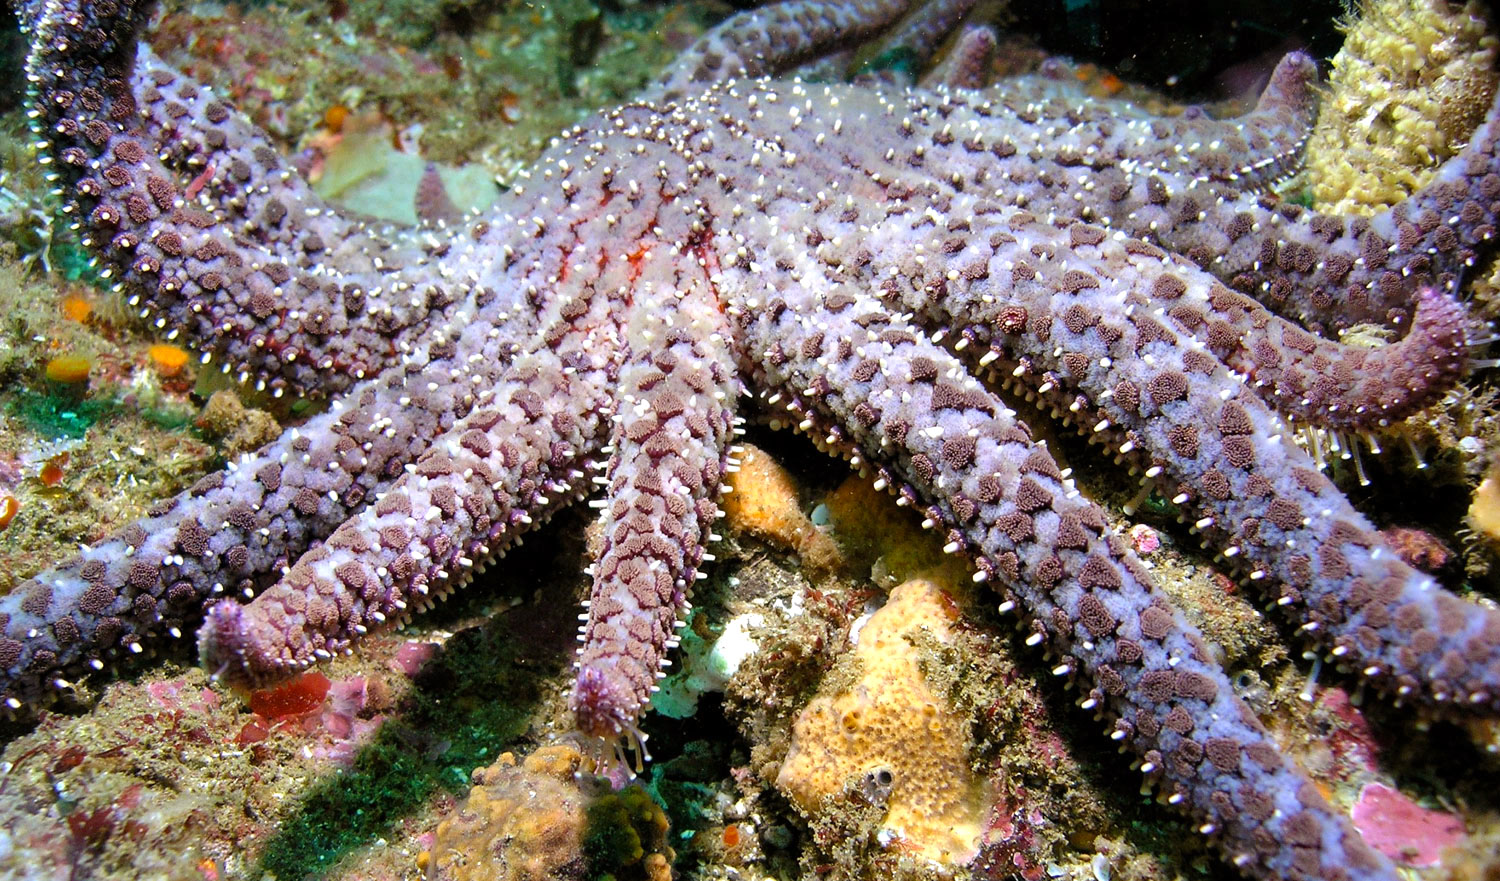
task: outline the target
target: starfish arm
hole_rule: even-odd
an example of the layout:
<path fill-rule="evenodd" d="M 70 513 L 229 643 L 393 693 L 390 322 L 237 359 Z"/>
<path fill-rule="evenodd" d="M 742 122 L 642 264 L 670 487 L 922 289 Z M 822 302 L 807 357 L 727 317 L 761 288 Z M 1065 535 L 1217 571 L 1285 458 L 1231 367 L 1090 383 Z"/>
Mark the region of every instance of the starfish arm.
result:
<path fill-rule="evenodd" d="M 190 78 L 168 69 L 144 48 L 135 64 L 133 3 L 114 5 L 115 18 L 94 21 L 95 9 L 74 10 L 69 3 L 39 4 L 43 17 L 29 23 L 38 35 L 28 65 L 34 128 L 84 239 L 104 265 L 103 275 L 118 278 L 130 304 L 175 338 L 182 333 L 229 369 L 258 378 L 275 389 L 339 391 L 397 357 L 401 333 L 436 319 L 464 293 L 436 279 L 420 285 L 392 270 L 427 260 L 416 247 L 375 249 L 373 239 L 321 201 L 287 169 L 265 138 Z M 220 125 L 178 122 L 190 118 Z"/>
<path fill-rule="evenodd" d="M 208 600 L 230 594 L 251 594 L 388 487 L 420 450 L 412 439 L 435 437 L 470 411 L 480 390 L 495 384 L 542 319 L 495 295 L 483 295 L 477 290 L 454 308 L 451 320 L 428 327 L 426 336 L 376 378 L 359 383 L 334 400 L 330 408 L 220 474 L 210 475 L 142 520 L 0 598 L 0 700 L 13 710 L 26 710 L 51 700 L 79 677 L 104 668 L 113 656 L 147 651 L 195 626 Z M 515 267 L 520 281 L 545 273 L 551 261 Z"/>
<path fill-rule="evenodd" d="M 922 78 L 921 85 L 929 88 L 944 84 L 949 88 L 978 89 L 986 85 L 994 58 L 998 39 L 994 30 L 987 26 L 969 26 L 963 30 L 949 55 L 932 71 Z"/>
<path fill-rule="evenodd" d="M 140 121 L 131 132 L 142 148 L 162 163 L 158 171 L 170 172 L 175 178 L 190 181 L 191 195 L 184 194 L 182 201 L 209 208 L 276 259 L 290 263 L 307 262 L 307 252 L 298 239 L 314 229 L 325 239 L 323 252 L 354 257 L 391 242 L 367 238 L 372 230 L 321 199 L 282 157 L 270 138 L 209 88 L 167 64 L 143 41 L 130 76 L 131 92 Z M 352 238 L 355 247 L 343 247 Z"/>
<path fill-rule="evenodd" d="M 1052 100 L 1034 101 L 1033 89 L 941 92 L 911 90 L 895 96 L 835 85 L 757 85 L 711 91 L 701 101 L 737 118 L 759 119 L 767 102 L 795 97 L 794 125 L 764 139 L 784 156 L 793 158 L 811 179 L 841 181 L 841 204 L 883 206 L 886 211 L 910 210 L 924 198 L 944 199 L 950 193 L 989 194 L 991 200 L 1013 202 L 1040 216 L 1082 217 L 1109 223 L 1132 234 L 1151 236 L 1154 221 L 1132 207 L 1151 206 L 1166 186 L 1185 188 L 1197 180 L 1225 199 L 1274 183 L 1286 174 L 1310 127 L 1316 67 L 1309 57 L 1295 52 L 1283 59 L 1257 110 L 1230 120 L 1148 117 L 1124 102 L 1094 100 L 1058 108 Z M 840 138 L 846 127 L 881 131 L 894 136 L 865 140 Z M 840 231 L 856 232 L 852 222 Z"/>
<path fill-rule="evenodd" d="M 1251 299 L 1228 289 L 1195 266 L 1170 259 L 1154 247 L 1138 241 L 1109 241 L 1098 228 L 1074 227 L 1065 232 L 1031 224 L 1026 230 L 1066 257 L 1046 268 L 1053 280 L 1061 282 L 1073 260 L 1122 303 L 1141 308 L 1201 342 L 1214 357 L 1244 377 L 1269 408 L 1299 424 L 1342 431 L 1363 431 L 1400 421 L 1439 401 L 1466 373 L 1469 321 L 1466 309 L 1453 296 L 1428 289 L 1420 294 L 1412 328 L 1400 341 L 1375 348 L 1343 344 L 1310 334 Z M 1025 259 L 1023 248 L 1016 243 L 1006 247 L 1014 256 L 1000 261 L 1008 266 Z"/>
<path fill-rule="evenodd" d="M 883 35 L 869 50 L 875 58 L 896 56 L 904 60 L 910 68 L 913 75 L 928 65 L 932 57 L 975 5 L 976 0 L 927 0 L 919 4 L 893 29 Z M 840 37 L 840 41 L 847 41 L 847 37 Z"/>
<path fill-rule="evenodd" d="M 1445 166 L 1438 179 L 1392 211 L 1367 220 L 1319 216 L 1257 192 L 1288 174 L 1310 126 L 1316 68 L 1308 57 L 1295 52 L 1282 61 L 1255 111 L 1235 120 L 1153 119 L 1119 102 L 1092 102 L 1056 108 L 1033 88 L 1009 86 L 983 93 L 986 99 L 913 93 L 907 97 L 902 125 L 913 134 L 909 157 L 896 150 L 889 160 L 962 185 L 984 187 L 999 179 L 997 193 L 1042 216 L 1052 213 L 1095 221 L 1186 254 L 1219 277 L 1317 328 L 1346 326 L 1359 321 L 1411 321 L 1419 287 L 1464 269 L 1494 233 L 1495 219 L 1485 189 L 1493 179 L 1494 148 L 1500 129 L 1494 110 L 1463 153 Z M 1066 112 L 1053 129 L 1038 124 Z"/>
<path fill-rule="evenodd" d="M 831 180 L 856 168 L 861 175 L 838 203 L 811 223 L 813 245 L 825 265 L 888 285 L 890 272 L 926 276 L 924 295 L 908 307 L 925 311 L 941 326 L 996 321 L 1010 301 L 1002 284 L 1025 267 L 1044 270 L 1060 280 L 1072 270 L 1093 278 L 1124 306 L 1167 310 L 1161 321 L 1202 337 L 1215 353 L 1246 374 L 1272 407 L 1304 423 L 1342 430 L 1359 430 L 1403 418 L 1440 398 L 1459 378 L 1467 360 L 1464 309 L 1449 296 L 1429 295 L 1415 330 L 1397 344 L 1373 350 L 1316 338 L 1221 285 L 1208 274 L 1168 258 L 1159 248 L 1083 223 L 1061 230 L 969 191 L 972 181 L 982 194 L 989 180 L 965 158 L 958 191 L 934 200 L 933 188 L 914 175 L 917 156 L 903 164 L 898 153 L 875 157 L 855 144 L 832 149 L 786 137 L 780 147 Z M 839 111 L 809 120 L 809 130 L 824 130 L 846 119 L 878 112 L 857 96 L 825 89 L 837 98 Z M 932 138 L 943 149 L 970 127 L 955 108 Z M 1008 228 L 1014 222 L 1028 227 L 1024 246 Z M 951 154 L 939 167 L 939 173 L 956 167 Z M 922 249 L 914 252 L 904 239 L 916 238 Z M 982 143 L 972 142 L 964 151 L 983 152 Z M 992 329 L 975 328 L 988 343 Z M 935 201 L 942 210 L 919 207 Z M 1125 300 L 1133 285 L 1139 296 Z M 868 268 L 879 256 L 879 270 Z M 867 232 L 885 224 L 876 236 Z M 1284 61 L 1283 68 L 1303 66 Z"/>
<path fill-rule="evenodd" d="M 1450 287 L 1454 278 L 1468 270 L 1494 238 L 1500 209 L 1500 103 L 1498 99 L 1465 148 L 1441 167 L 1434 179 L 1393 208 L 1370 218 L 1318 215 L 1289 204 L 1258 205 L 1248 200 L 1208 201 L 1190 191 L 1164 194 L 1150 217 L 1154 236 L 1166 247 L 1190 255 L 1220 278 L 1313 329 L 1341 329 L 1360 322 L 1387 324 L 1409 322 L 1422 286 Z"/>
<path fill-rule="evenodd" d="M 907 13 L 911 0 L 790 0 L 733 15 L 700 38 L 675 61 L 660 78 L 652 94 L 674 99 L 714 81 L 770 76 L 861 39 L 880 32 Z"/>
<path fill-rule="evenodd" d="M 1247 378 L 1268 407 L 1301 424 L 1338 430 L 1361 431 L 1397 423 L 1439 401 L 1468 370 L 1468 311 L 1453 296 L 1428 288 L 1419 293 L 1411 329 L 1399 342 L 1372 348 L 1338 344 L 1304 331 L 1290 321 L 1273 315 L 1257 302 L 1218 286 L 1211 286 L 1206 321 L 1196 327 L 1183 327 L 1199 338 L 1218 359 Z M 1178 326 L 1188 325 L 1195 316 L 1187 315 Z"/>
<path fill-rule="evenodd" d="M 425 164 L 414 198 L 414 205 L 417 216 L 424 225 L 441 228 L 458 223 L 463 219 L 463 214 L 453 202 L 443 181 L 436 163 L 429 161 Z"/>
<path fill-rule="evenodd" d="M 646 709 L 688 607 L 690 590 L 708 556 L 703 548 L 720 513 L 715 501 L 727 466 L 739 386 L 727 328 L 712 291 L 692 260 L 667 260 L 647 269 L 634 286 L 634 306 L 628 336 L 630 355 L 621 373 L 619 414 L 611 436 L 611 455 L 605 477 L 603 548 L 592 568 L 593 582 L 570 704 L 582 734 L 614 741 L 622 735 L 639 738 L 635 723 Z"/>
<path fill-rule="evenodd" d="M 1189 190 L 1209 201 L 1237 199 L 1278 183 L 1290 173 L 1314 120 L 1317 67 L 1309 56 L 1294 51 L 1283 58 L 1253 111 L 1220 121 L 1197 113 L 1168 118 L 1151 116 L 1127 101 L 1061 96 L 1054 82 L 1034 77 L 972 93 L 934 93 L 914 91 L 905 96 L 904 107 L 889 98 L 902 127 L 912 132 L 908 147 L 891 157 L 896 164 L 925 169 L 933 179 L 956 180 L 1044 216 L 1050 213 L 1100 222 L 1144 238 L 1166 220 L 1158 204 L 1169 194 Z M 916 153 L 921 146 L 920 162 L 913 163 L 904 153 Z M 1191 206 L 1184 199 L 1179 206 L 1185 214 Z"/>
<path fill-rule="evenodd" d="M 279 582 L 247 605 L 224 601 L 211 608 L 199 635 L 200 660 L 207 670 L 233 684 L 252 687 L 284 677 L 349 648 L 366 634 L 394 626 L 469 582 L 477 568 L 502 555 L 515 540 L 585 493 L 589 458 L 600 447 L 610 411 L 610 386 L 617 367 L 614 319 L 607 302 L 598 302 L 548 345 L 515 359 L 504 376 L 465 417 L 439 437 L 389 489 L 334 531 L 322 545 L 303 555 Z"/>
<path fill-rule="evenodd" d="M 1402 340 L 1375 349 L 1343 344 L 1312 335 L 1247 297 L 1227 289 L 1212 276 L 1141 241 L 1111 235 L 1098 227 L 1076 223 L 1065 229 L 1039 223 L 1027 214 L 1013 213 L 978 218 L 928 244 L 939 255 L 923 271 L 926 280 L 913 290 L 929 290 L 950 271 L 958 276 L 941 297 L 904 295 L 909 306 L 946 324 L 954 324 L 975 341 L 1004 349 L 1007 334 L 1025 330 L 1026 315 L 1047 313 L 1049 290 L 1088 285 L 1098 302 L 1142 314 L 1137 324 L 1143 341 L 1155 340 L 1170 328 L 1197 339 L 1214 358 L 1241 374 L 1269 408 L 1301 424 L 1343 431 L 1362 431 L 1399 421 L 1440 400 L 1461 379 L 1467 365 L 1467 311 L 1453 297 L 1433 291 L 1423 293 L 1412 329 Z M 1038 249 L 1050 259 L 1038 260 Z"/>
<path fill-rule="evenodd" d="M 1191 811 L 1237 865 L 1257 877 L 1395 879 L 1391 866 L 1370 848 L 1294 764 L 1282 757 L 1274 741 L 1240 700 L 1192 627 L 1173 611 L 1121 538 L 1108 534 L 1104 513 L 1078 494 L 1051 457 L 997 397 L 983 388 L 949 352 L 866 296 L 838 293 L 843 308 L 829 312 L 789 284 L 759 303 L 741 302 L 736 312 L 743 349 L 754 362 L 759 387 L 780 392 L 815 437 L 835 426 L 843 429 L 858 459 L 877 467 L 877 484 L 898 487 L 901 498 L 926 507 L 928 523 L 949 527 L 949 550 L 971 549 L 982 577 L 1000 580 L 1033 616 L 1031 644 L 1044 644 L 1059 661 L 1055 673 L 1079 677 L 1088 694 L 1085 705 L 1114 715 L 1113 736 L 1141 756 L 1146 773 L 1166 788 L 1170 802 Z"/>
<path fill-rule="evenodd" d="M 310 262 L 303 239 L 315 230 L 324 247 L 316 259 L 340 266 L 344 271 L 388 275 L 393 283 L 420 276 L 439 254 L 452 249 L 451 229 L 430 224 L 409 229 L 370 221 L 346 213 L 320 197 L 276 150 L 271 138 L 204 86 L 166 64 L 142 41 L 130 83 L 141 120 L 139 130 L 156 156 L 194 195 L 188 200 L 213 210 L 217 219 L 240 230 L 240 237 L 252 240 L 270 258 L 292 266 Z M 462 219 L 438 180 L 435 192 L 419 193 L 416 201 L 429 207 L 431 220 L 443 220 L 450 228 Z M 421 185 L 434 188 L 430 164 Z"/>
<path fill-rule="evenodd" d="M 335 401 L 331 408 L 221 472 L 212 474 L 119 533 L 93 545 L 77 557 L 40 574 L 0 600 L 0 697 L 13 709 L 40 704 L 68 682 L 102 667 L 122 648 L 130 655 L 194 626 L 209 598 L 250 592 L 386 488 L 412 455 L 411 438 L 428 435 L 467 410 L 469 402 L 408 390 L 404 367 L 394 367 Z"/>
<path fill-rule="evenodd" d="M 1069 268 L 1070 260 L 1038 261 L 1031 255 L 1064 249 L 1053 230 L 1028 217 L 1012 216 L 1002 239 L 976 235 L 985 277 L 955 268 L 973 263 L 959 250 L 900 276 L 877 259 L 870 270 L 900 282 L 887 288 L 893 300 L 921 312 L 937 312 L 979 343 L 996 340 L 1018 369 L 1011 374 L 1083 427 L 1118 444 L 1127 453 L 1151 453 L 1160 476 L 1180 504 L 1192 500 L 1204 514 L 1196 528 L 1212 533 L 1254 580 L 1282 585 L 1282 604 L 1305 607 L 1307 632 L 1375 682 L 1414 700 L 1493 714 L 1500 705 L 1500 613 L 1460 599 L 1403 563 L 1384 545 L 1366 519 L 1318 472 L 1315 461 L 1289 441 L 1290 428 L 1230 374 L 1202 341 L 1179 339 L 1165 313 L 1187 286 L 1188 270 L 1165 263 L 1155 250 L 1116 253 L 1101 261 L 1123 280 L 1129 265 L 1143 271 L 1157 302 L 1100 276 Z M 1098 229 L 1069 229 L 1074 255 L 1111 246 Z M 943 305 L 927 299 L 945 278 Z M 891 252 L 876 236 L 876 253 Z M 1240 297 L 1225 290 L 1219 300 Z M 1229 303 L 1213 307 L 1229 315 Z"/>
<path fill-rule="evenodd" d="M 1194 503 L 1202 515 L 1195 526 L 1229 554 L 1251 581 L 1267 581 L 1280 604 L 1305 619 L 1301 630 L 1378 687 L 1420 704 L 1492 716 L 1500 711 L 1500 612 L 1463 600 L 1404 563 L 1385 544 L 1370 523 L 1318 469 L 1311 457 L 1289 441 L 1287 426 L 1250 396 L 1234 394 L 1239 384 L 1222 369 L 1181 357 L 1188 352 L 1158 348 L 1154 366 L 1133 368 L 1080 388 L 1091 397 L 1107 383 L 1129 382 L 1146 392 L 1134 409 L 1113 400 L 1102 409 L 1105 417 L 1132 428 L 1163 465 L 1163 477 L 1178 501 Z M 1176 395 L 1177 380 L 1187 379 L 1181 398 Z"/>
<path fill-rule="evenodd" d="M 14 710 L 46 702 L 71 680 L 103 667 L 121 648 L 132 655 L 195 625 L 207 600 L 230 593 L 250 594 L 388 487 L 419 451 L 412 439 L 437 436 L 471 410 L 480 389 L 493 385 L 522 349 L 520 341 L 537 332 L 539 317 L 522 314 L 516 303 L 491 300 L 480 317 L 472 297 L 455 310 L 453 320 L 429 328 L 427 338 L 373 380 L 366 380 L 333 400 L 330 408 L 219 474 L 209 475 L 135 524 L 0 597 L 0 699 Z M 551 262 L 516 269 L 523 280 L 543 270 Z"/>
<path fill-rule="evenodd" d="M 852 62 L 860 56 L 872 61 L 855 79 L 862 84 L 880 83 L 895 85 L 906 82 L 929 64 L 933 55 L 974 6 L 976 0 L 928 0 L 917 5 L 896 28 L 868 47 L 860 45 L 858 40 L 879 31 L 873 30 L 850 34 L 837 34 L 831 42 L 817 48 L 808 60 L 798 64 L 785 58 L 779 63 L 762 63 L 767 72 L 784 79 L 798 78 L 818 82 L 842 82 L 848 79 Z M 984 37 L 971 38 L 967 34 L 942 65 L 946 71 L 965 70 L 952 85 L 978 87 L 983 84 L 985 72 L 980 70 L 993 50 L 993 31 L 989 31 L 990 44 L 987 50 L 983 45 Z M 755 42 L 755 34 L 724 34 L 718 39 L 727 43 Z M 838 3 L 798 3 L 804 10 L 816 7 L 837 12 Z M 773 41 L 780 47 L 787 47 L 807 38 L 807 34 L 798 34 L 791 45 L 783 38 Z M 946 81 L 947 74 L 934 71 L 924 76 L 923 80 Z"/>

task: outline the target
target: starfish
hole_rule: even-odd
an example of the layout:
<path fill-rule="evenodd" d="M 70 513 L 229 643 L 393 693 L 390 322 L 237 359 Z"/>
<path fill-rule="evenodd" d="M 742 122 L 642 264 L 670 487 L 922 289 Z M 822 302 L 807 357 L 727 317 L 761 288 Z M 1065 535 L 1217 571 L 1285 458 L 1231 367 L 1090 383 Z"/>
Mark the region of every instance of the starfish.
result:
<path fill-rule="evenodd" d="M 1493 109 L 1465 151 L 1404 204 L 1370 221 L 1315 215 L 1277 200 L 1266 189 L 1288 171 L 1309 123 L 1314 65 L 1289 55 L 1252 113 L 1234 120 L 1153 119 L 1117 102 L 1071 102 L 1045 92 L 874 88 L 770 79 L 890 27 L 909 10 L 897 0 L 794 0 L 732 18 L 691 50 L 648 96 L 564 132 L 522 184 L 481 217 L 410 231 L 377 229 L 321 203 L 256 131 L 214 95 L 136 46 L 149 3 L 30 0 L 21 11 L 34 45 L 27 65 L 35 130 L 84 236 L 135 307 L 227 368 L 271 390 L 332 394 L 331 408 L 0 600 L 0 696 L 18 713 L 55 697 L 110 659 L 200 629 L 202 663 L 227 683 L 254 686 L 288 676 L 442 599 L 556 511 L 601 488 L 604 529 L 570 703 L 582 734 L 639 741 L 638 725 L 703 567 L 744 396 L 753 395 L 923 515 L 1029 623 L 1031 633 L 1152 779 L 1253 877 L 1394 878 L 1394 873 L 1279 749 L 1149 574 L 999 393 L 1009 389 L 1078 424 L 1200 517 L 1194 524 L 1249 581 L 1261 583 L 1319 644 L 1378 688 L 1439 713 L 1500 712 L 1500 615 L 1457 597 L 1403 563 L 1291 437 L 1299 424 L 1356 434 L 1402 418 L 1441 395 L 1464 371 L 1469 323 L 1450 286 L 1493 236 L 1500 195 L 1500 112 Z M 1406 336 L 1382 350 L 1356 349 L 1307 332 L 1371 320 L 1404 327 Z M 926 40 L 950 28 L 967 3 L 933 2 L 906 30 Z"/>

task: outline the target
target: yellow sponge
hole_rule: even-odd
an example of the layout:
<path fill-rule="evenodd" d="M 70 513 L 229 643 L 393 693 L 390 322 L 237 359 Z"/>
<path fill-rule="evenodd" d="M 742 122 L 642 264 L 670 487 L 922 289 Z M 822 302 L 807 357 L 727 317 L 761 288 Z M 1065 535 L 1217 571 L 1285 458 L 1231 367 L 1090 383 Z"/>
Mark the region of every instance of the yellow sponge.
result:
<path fill-rule="evenodd" d="M 844 798 L 860 798 L 887 807 L 879 840 L 890 848 L 950 866 L 966 864 L 977 852 L 984 813 L 982 794 L 970 767 L 973 745 L 968 718 L 956 711 L 944 697 L 934 694 L 920 668 L 920 646 L 925 639 L 950 642 L 958 608 L 939 583 L 918 577 L 895 588 L 886 604 L 860 628 L 854 656 L 863 673 L 849 686 L 814 698 L 794 723 L 792 746 L 775 783 L 809 818 L 837 808 Z"/>
<path fill-rule="evenodd" d="M 1401 200 L 1428 180 L 1436 168 L 1459 151 L 1489 107 L 1498 80 L 1495 69 L 1496 39 L 1489 33 L 1488 15 L 1482 3 L 1450 4 L 1441 0 L 1365 0 L 1348 26 L 1344 46 L 1334 58 L 1330 85 L 1304 159 L 1316 209 L 1330 213 L 1371 215 Z"/>

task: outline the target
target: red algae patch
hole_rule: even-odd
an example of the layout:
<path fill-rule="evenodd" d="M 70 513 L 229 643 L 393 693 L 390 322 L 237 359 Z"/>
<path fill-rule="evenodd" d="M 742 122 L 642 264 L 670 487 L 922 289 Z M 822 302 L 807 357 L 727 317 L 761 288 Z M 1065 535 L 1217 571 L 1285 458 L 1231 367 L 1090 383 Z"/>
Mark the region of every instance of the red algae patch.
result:
<path fill-rule="evenodd" d="M 321 707 L 329 691 L 331 680 L 321 672 L 313 670 L 287 682 L 271 688 L 257 690 L 250 695 L 250 707 L 253 712 L 271 721 L 306 714 Z"/>

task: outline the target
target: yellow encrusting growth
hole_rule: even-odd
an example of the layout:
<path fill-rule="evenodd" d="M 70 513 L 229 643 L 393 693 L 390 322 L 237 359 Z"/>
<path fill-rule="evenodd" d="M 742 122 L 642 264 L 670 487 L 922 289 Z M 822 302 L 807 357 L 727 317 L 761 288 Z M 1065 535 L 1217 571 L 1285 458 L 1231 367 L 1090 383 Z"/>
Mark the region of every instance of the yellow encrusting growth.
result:
<path fill-rule="evenodd" d="M 583 864 L 581 853 L 585 818 L 584 799 L 572 777 L 585 760 L 571 745 L 558 745 L 537 750 L 519 764 L 508 752 L 495 765 L 476 771 L 467 801 L 437 827 L 432 850 L 420 859 L 427 878 L 445 881 L 535 881 L 582 876 Z"/>
<path fill-rule="evenodd" d="M 886 604 L 861 628 L 853 655 L 862 675 L 836 693 L 815 696 L 794 724 L 791 748 L 776 777 L 776 786 L 810 817 L 836 809 L 848 789 L 864 800 L 887 806 L 879 840 L 890 848 L 950 866 L 966 864 L 977 853 L 984 810 L 981 789 L 971 771 L 972 738 L 968 718 L 931 689 L 920 664 L 924 640 L 951 641 L 958 606 L 939 583 L 917 577 L 896 587 Z"/>
<path fill-rule="evenodd" d="M 1497 87 L 1496 50 L 1500 43 L 1491 33 L 1484 5 L 1474 0 L 1462 5 L 1436 0 L 1364 0 L 1346 30 L 1346 41 L 1334 60 L 1329 89 L 1307 148 L 1305 162 L 1316 208 L 1322 212 L 1369 215 L 1395 204 L 1425 183 L 1438 166 L 1458 152 L 1486 112 Z"/>
<path fill-rule="evenodd" d="M 671 881 L 674 851 L 667 843 L 669 825 L 663 810 L 637 785 L 616 793 L 592 776 L 596 763 L 570 743 L 561 743 L 539 748 L 521 761 L 508 751 L 493 765 L 474 771 L 468 796 L 436 829 L 430 849 L 418 855 L 418 868 L 428 881 L 576 881 L 608 877 L 620 881 Z"/>
<path fill-rule="evenodd" d="M 1468 514 L 1468 522 L 1475 531 L 1494 546 L 1500 547 L 1500 466 L 1492 465 L 1474 494 Z"/>
<path fill-rule="evenodd" d="M 726 481 L 733 491 L 721 498 L 721 504 L 731 524 L 766 541 L 794 550 L 806 565 L 824 571 L 836 568 L 840 561 L 840 551 L 829 536 L 817 528 L 800 506 L 796 481 L 782 466 L 763 451 L 750 444 L 744 444 L 737 471 L 730 473 Z"/>

